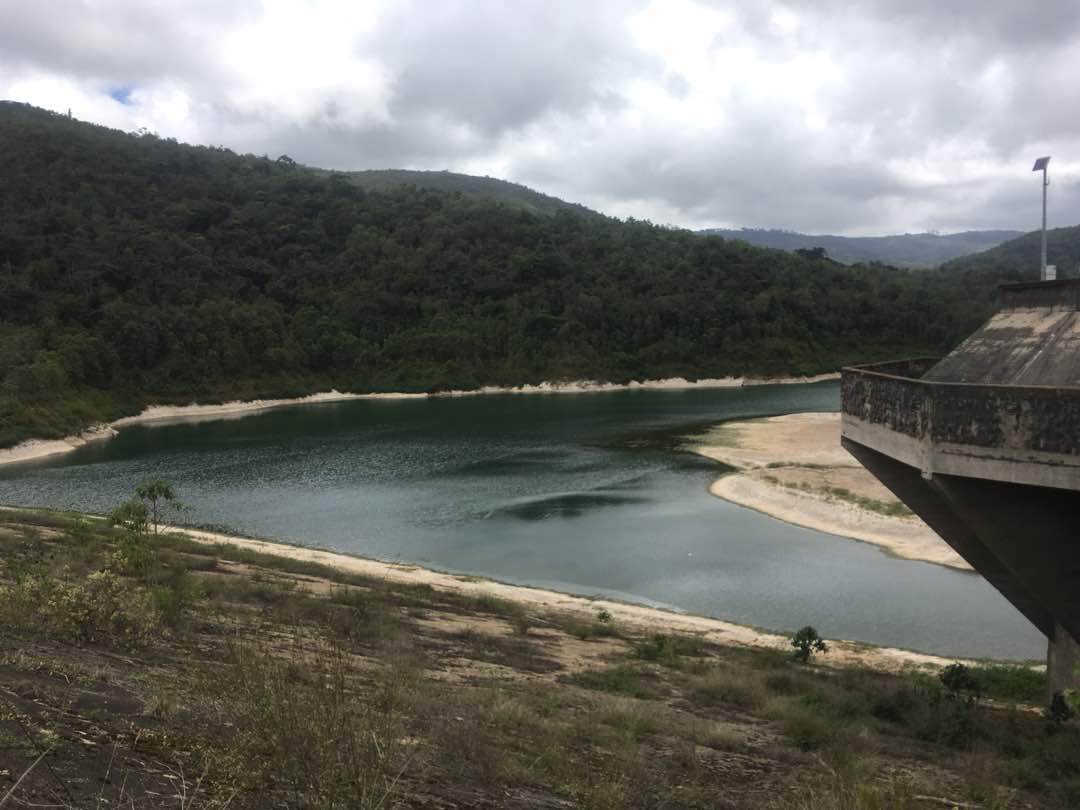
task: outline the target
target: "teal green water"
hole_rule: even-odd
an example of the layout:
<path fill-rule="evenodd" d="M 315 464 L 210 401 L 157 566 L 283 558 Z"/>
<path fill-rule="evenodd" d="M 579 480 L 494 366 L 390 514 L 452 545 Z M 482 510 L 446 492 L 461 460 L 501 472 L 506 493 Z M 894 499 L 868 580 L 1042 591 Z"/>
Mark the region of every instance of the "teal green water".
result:
<path fill-rule="evenodd" d="M 723 420 L 839 407 L 837 384 L 676 391 L 626 391 L 572 395 L 508 395 L 446 399 L 362 401 L 284 408 L 240 419 L 148 425 L 124 429 L 117 438 L 58 457 L 0 468 L 0 502 L 104 511 L 129 495 L 139 481 L 160 477 L 172 480 L 189 508 L 184 522 L 586 594 L 602 594 L 786 631 L 811 623 L 825 635 L 959 656 L 1036 659 L 1046 651 L 1042 637 L 980 577 L 928 564 L 898 560 L 869 545 L 795 527 L 712 497 L 707 490 L 719 466 L 678 449 L 681 437 Z"/>

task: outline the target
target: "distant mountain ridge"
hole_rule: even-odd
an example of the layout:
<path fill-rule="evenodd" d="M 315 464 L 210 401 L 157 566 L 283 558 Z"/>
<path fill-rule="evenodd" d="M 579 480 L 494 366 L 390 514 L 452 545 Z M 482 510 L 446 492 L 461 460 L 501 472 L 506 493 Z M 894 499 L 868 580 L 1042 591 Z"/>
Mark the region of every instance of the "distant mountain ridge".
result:
<path fill-rule="evenodd" d="M 1041 246 L 1041 231 L 1032 231 L 983 252 L 957 258 L 943 265 L 943 269 L 950 271 L 987 270 L 1001 276 L 1017 280 L 1038 280 Z M 1057 278 L 1071 278 L 1080 277 L 1080 225 L 1047 230 L 1047 264 L 1057 265 Z"/>
<path fill-rule="evenodd" d="M 1022 234 L 1021 231 L 1002 230 L 972 231 L 944 235 L 932 233 L 906 234 L 865 237 L 848 237 L 824 234 L 815 235 L 775 229 L 704 229 L 701 234 L 739 240 L 753 245 L 792 251 L 817 247 L 824 247 L 830 258 L 848 264 L 875 262 L 902 267 L 935 267 L 949 260 L 990 249 Z"/>

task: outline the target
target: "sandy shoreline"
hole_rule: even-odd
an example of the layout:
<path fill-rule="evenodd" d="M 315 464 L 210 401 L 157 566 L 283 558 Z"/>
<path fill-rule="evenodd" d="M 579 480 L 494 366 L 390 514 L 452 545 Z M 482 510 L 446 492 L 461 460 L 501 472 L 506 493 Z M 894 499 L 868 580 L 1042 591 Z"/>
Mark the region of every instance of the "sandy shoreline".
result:
<path fill-rule="evenodd" d="M 839 379 L 838 372 L 802 378 L 794 377 L 769 379 L 740 377 L 706 379 L 691 381 L 681 378 L 672 378 L 617 384 L 584 380 L 569 382 L 551 382 L 513 387 L 484 387 L 479 389 L 430 393 L 375 393 L 361 394 L 345 393 L 332 390 L 295 398 L 225 402 L 220 404 L 193 404 L 181 406 L 158 405 L 149 407 L 139 414 L 118 419 L 110 423 L 95 426 L 80 434 L 52 440 L 30 439 L 9 448 L 0 449 L 0 465 L 34 460 L 72 451 L 90 442 L 111 438 L 123 427 L 139 424 L 238 418 L 270 409 L 289 406 L 357 400 L 389 400 L 505 394 L 558 394 L 597 393 L 627 390 L 680 390 L 696 388 L 729 388 L 759 385 L 803 384 Z"/>
<path fill-rule="evenodd" d="M 723 424 L 688 449 L 739 470 L 718 479 L 709 489 L 713 495 L 795 525 L 876 545 L 898 557 L 932 563 L 970 572 L 972 567 L 917 517 L 885 514 L 859 505 L 859 497 L 884 509 L 900 503 L 840 446 L 839 413 L 808 413 Z"/>
<path fill-rule="evenodd" d="M 172 526 L 166 529 L 205 543 L 225 543 L 249 550 L 332 566 L 348 572 L 400 583 L 428 585 L 436 589 L 476 595 L 483 594 L 509 600 L 539 611 L 554 611 L 594 621 L 600 610 L 608 611 L 617 625 L 645 632 L 683 633 L 700 635 L 709 641 L 725 645 L 791 650 L 788 637 L 717 619 L 607 599 L 577 596 L 536 587 L 509 584 L 493 580 L 438 571 L 411 564 L 385 562 L 333 551 Z M 896 648 L 877 647 L 855 642 L 829 639 L 829 652 L 821 658 L 823 663 L 858 665 L 891 671 L 914 667 L 936 670 L 958 660 Z"/>
<path fill-rule="evenodd" d="M 347 572 L 404 584 L 427 585 L 435 589 L 474 595 L 488 595 L 508 600 L 540 612 L 554 612 L 594 621 L 601 610 L 607 611 L 617 625 L 641 632 L 653 632 L 694 634 L 721 645 L 774 649 L 786 652 L 792 650 L 788 636 L 715 618 L 606 598 L 575 595 L 535 586 L 517 585 L 473 575 L 445 572 L 411 563 L 389 562 L 321 548 L 163 524 L 160 529 L 165 533 L 180 534 L 202 543 L 231 545 L 242 549 L 331 566 Z M 975 664 L 976 660 L 950 657 L 827 637 L 829 651 L 819 659 L 824 664 L 863 666 L 890 672 L 912 669 L 935 671 L 956 662 Z M 25 507 L 0 505 L 0 511 L 19 511 Z"/>

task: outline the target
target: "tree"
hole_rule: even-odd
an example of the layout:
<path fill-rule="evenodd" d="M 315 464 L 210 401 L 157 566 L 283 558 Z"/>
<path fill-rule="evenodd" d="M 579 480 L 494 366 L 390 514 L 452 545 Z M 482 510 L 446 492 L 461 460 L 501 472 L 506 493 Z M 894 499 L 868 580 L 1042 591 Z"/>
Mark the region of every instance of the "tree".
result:
<path fill-rule="evenodd" d="M 143 502 L 149 506 L 149 519 L 153 526 L 155 538 L 159 532 L 159 527 L 164 510 L 168 507 L 178 511 L 182 508 L 170 483 L 159 479 L 140 484 L 136 489 L 136 496 Z"/>
<path fill-rule="evenodd" d="M 122 571 L 138 574 L 149 580 L 152 569 L 153 558 L 147 543 L 147 531 L 149 519 L 149 509 L 141 500 L 131 499 L 112 510 L 108 516 L 110 524 L 123 530 L 113 557 L 114 566 Z"/>
<path fill-rule="evenodd" d="M 146 533 L 149 520 L 149 511 L 145 503 L 139 500 L 132 499 L 123 503 L 111 511 L 108 516 L 111 525 L 121 528 L 126 532 L 135 535 L 142 535 Z"/>
<path fill-rule="evenodd" d="M 799 248 L 794 251 L 796 254 L 804 258 L 814 260 L 824 260 L 829 258 L 826 249 L 820 246 L 818 246 L 811 248 Z"/>
<path fill-rule="evenodd" d="M 827 653 L 827 646 L 825 642 L 819 635 L 814 627 L 808 625 L 797 631 L 791 639 L 791 645 L 794 649 L 792 657 L 796 662 L 807 663 L 815 652 Z"/>

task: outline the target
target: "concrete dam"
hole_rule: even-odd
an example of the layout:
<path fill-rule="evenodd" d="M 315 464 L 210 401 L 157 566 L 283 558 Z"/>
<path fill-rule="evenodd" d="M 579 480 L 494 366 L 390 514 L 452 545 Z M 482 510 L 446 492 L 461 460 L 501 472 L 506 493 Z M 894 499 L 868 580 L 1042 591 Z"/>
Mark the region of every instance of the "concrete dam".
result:
<path fill-rule="evenodd" d="M 842 371 L 842 445 L 966 560 L 1048 638 L 1047 668 L 1051 695 L 1080 684 L 1080 522 L 1080 279 L 1002 285 L 999 311 L 944 359 L 914 359 L 848 368 Z"/>

